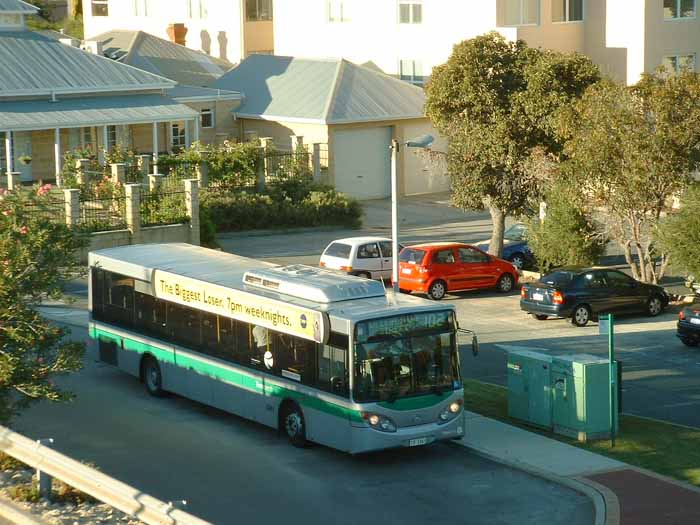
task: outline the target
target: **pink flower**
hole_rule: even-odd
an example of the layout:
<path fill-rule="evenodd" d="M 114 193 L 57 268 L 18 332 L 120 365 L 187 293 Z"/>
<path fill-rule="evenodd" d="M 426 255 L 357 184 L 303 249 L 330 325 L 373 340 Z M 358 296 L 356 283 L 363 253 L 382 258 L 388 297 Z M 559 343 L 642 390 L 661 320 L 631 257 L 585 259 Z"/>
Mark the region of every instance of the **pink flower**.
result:
<path fill-rule="evenodd" d="M 1 213 L 5 216 L 10 216 L 12 213 L 12 211 L 10 210 L 5 210 Z"/>
<path fill-rule="evenodd" d="M 22 226 L 19 231 L 21 233 L 19 234 L 25 235 L 27 234 L 29 230 L 26 226 Z"/>
<path fill-rule="evenodd" d="M 0 196 L 4 195 L 9 191 L 4 188 L 0 188 Z"/>
<path fill-rule="evenodd" d="M 47 184 L 42 186 L 36 191 L 39 196 L 43 196 L 48 194 L 51 190 L 52 189 L 52 185 L 51 184 Z"/>
<path fill-rule="evenodd" d="M 37 363 L 39 364 L 43 364 L 44 363 L 44 359 L 42 357 L 38 357 L 37 359 Z"/>

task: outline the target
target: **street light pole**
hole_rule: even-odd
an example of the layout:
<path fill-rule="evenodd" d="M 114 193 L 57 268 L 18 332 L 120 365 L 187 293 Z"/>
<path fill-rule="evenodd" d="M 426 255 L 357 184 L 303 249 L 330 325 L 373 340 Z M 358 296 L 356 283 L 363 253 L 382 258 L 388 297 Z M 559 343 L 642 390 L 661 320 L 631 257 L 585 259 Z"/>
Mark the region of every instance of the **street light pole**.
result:
<path fill-rule="evenodd" d="M 399 142 L 393 138 L 391 148 L 391 185 L 392 207 L 392 276 L 393 290 L 395 294 L 399 294 L 399 267 L 398 248 L 399 244 L 398 237 L 398 181 L 397 170 L 399 147 Z"/>

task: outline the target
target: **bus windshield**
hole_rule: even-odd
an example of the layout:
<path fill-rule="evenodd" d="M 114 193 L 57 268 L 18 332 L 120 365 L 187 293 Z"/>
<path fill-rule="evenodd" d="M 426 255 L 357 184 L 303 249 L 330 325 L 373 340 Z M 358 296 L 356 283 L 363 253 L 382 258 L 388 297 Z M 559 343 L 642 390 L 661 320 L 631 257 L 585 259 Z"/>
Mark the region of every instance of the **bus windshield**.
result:
<path fill-rule="evenodd" d="M 357 324 L 355 334 L 355 362 L 354 401 L 361 402 L 394 401 L 399 398 L 432 393 L 441 394 L 461 387 L 459 361 L 456 344 L 453 315 L 451 311 L 419 313 L 365 321 Z"/>

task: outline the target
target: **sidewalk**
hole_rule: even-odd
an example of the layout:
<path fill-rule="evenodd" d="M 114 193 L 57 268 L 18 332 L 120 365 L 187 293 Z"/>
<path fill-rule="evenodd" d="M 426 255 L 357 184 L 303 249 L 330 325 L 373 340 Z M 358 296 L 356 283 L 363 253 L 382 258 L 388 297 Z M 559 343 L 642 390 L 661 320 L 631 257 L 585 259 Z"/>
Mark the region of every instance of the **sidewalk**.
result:
<path fill-rule="evenodd" d="M 566 444 L 471 412 L 466 412 L 465 437 L 458 443 L 492 459 L 568 485 L 592 498 L 596 508 L 596 524 L 617 525 L 667 525 L 700 523 L 700 489 Z"/>

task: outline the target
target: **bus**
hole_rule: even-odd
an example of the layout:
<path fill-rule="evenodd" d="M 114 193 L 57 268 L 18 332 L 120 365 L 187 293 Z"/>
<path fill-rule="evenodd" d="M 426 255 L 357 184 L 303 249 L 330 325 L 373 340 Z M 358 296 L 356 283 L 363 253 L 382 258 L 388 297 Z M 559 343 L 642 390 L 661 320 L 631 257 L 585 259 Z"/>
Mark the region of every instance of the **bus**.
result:
<path fill-rule="evenodd" d="M 90 337 L 97 342 L 98 359 L 140 379 L 149 394 L 160 397 L 170 392 L 277 429 L 298 447 L 310 441 L 354 454 L 389 448 L 419 446 L 464 436 L 464 395 L 457 341 L 458 329 L 454 307 L 386 290 L 382 283 L 329 270 L 302 265 L 280 266 L 186 244 L 155 244 L 118 247 L 89 253 Z"/>

